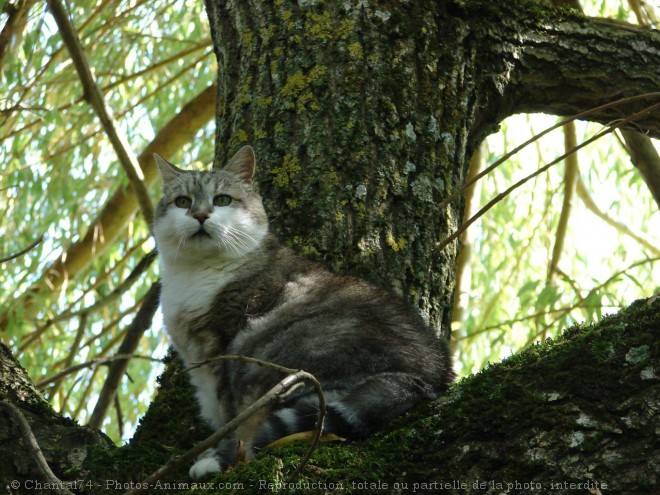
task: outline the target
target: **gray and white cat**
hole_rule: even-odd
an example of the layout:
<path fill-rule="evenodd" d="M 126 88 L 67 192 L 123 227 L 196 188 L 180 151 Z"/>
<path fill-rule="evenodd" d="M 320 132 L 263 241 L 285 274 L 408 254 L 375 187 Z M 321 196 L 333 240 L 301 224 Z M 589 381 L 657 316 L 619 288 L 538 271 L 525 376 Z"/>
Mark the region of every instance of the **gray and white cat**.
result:
<path fill-rule="evenodd" d="M 268 233 L 268 219 L 253 180 L 256 157 L 248 145 L 237 152 L 222 170 L 184 171 L 155 155 L 164 183 L 164 194 L 158 205 L 153 230 L 159 251 L 162 282 L 161 304 L 166 329 L 185 365 L 228 354 L 248 356 L 312 373 L 321 382 L 327 397 L 327 414 L 323 432 L 349 438 L 363 437 L 422 400 L 431 398 L 448 387 L 454 377 L 447 346 L 433 335 L 418 313 L 394 295 L 357 278 L 338 275 L 293 253 Z M 230 437 L 200 457 L 189 471 L 192 478 L 219 471 L 236 462 L 240 440 L 249 459 L 260 448 L 283 436 L 314 429 L 318 408 L 317 396 L 311 388 L 302 388 L 266 414 L 242 426 Z M 278 371 L 243 362 L 218 361 L 189 371 L 203 417 L 215 430 L 225 424 L 283 378 Z"/>

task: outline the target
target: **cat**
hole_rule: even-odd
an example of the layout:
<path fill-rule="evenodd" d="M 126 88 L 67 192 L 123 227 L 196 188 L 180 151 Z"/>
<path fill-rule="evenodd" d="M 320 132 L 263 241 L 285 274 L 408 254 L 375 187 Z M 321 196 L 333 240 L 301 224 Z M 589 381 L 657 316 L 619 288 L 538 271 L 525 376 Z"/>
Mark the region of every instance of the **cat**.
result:
<path fill-rule="evenodd" d="M 282 244 L 268 231 L 268 219 L 254 182 L 255 156 L 252 147 L 244 146 L 220 170 L 183 171 L 155 154 L 163 183 L 163 198 L 158 202 L 153 228 L 159 254 L 162 284 L 161 303 L 166 330 L 186 366 L 222 355 L 243 355 L 310 372 L 320 381 L 326 395 L 327 406 L 323 432 L 351 439 L 364 437 L 424 399 L 430 399 L 449 386 L 454 376 L 446 343 L 435 337 L 418 312 L 391 293 L 354 277 L 336 274 L 300 256 Z M 248 459 L 270 442 L 297 432 L 313 430 L 318 414 L 318 397 L 311 387 L 304 387 L 263 415 L 239 427 L 235 433 L 201 456 L 190 469 L 192 479 L 223 470 L 236 462 L 241 441 Z M 217 361 L 189 371 L 203 419 L 214 429 L 221 427 L 284 378 L 281 372 L 245 362 Z"/>

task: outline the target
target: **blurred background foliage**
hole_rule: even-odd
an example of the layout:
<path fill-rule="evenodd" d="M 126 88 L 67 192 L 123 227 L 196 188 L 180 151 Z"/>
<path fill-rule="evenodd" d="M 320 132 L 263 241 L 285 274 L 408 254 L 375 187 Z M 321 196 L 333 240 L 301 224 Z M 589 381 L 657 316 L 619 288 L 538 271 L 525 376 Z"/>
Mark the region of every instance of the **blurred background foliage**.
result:
<path fill-rule="evenodd" d="M 5 213 L 0 217 L 0 258 L 8 258 L 40 240 L 32 249 L 0 264 L 0 339 L 8 344 L 57 411 L 86 424 L 108 373 L 105 365 L 76 366 L 115 355 L 157 273 L 157 265 L 144 263 L 154 244 L 137 208 L 108 247 L 99 248 L 75 275 L 54 286 L 45 275 L 49 267 L 70 255 L 71 247 L 82 240 L 114 194 L 128 182 L 94 112 L 83 98 L 84 91 L 45 3 L 32 0 L 9 0 L 0 16 L 0 28 L 5 35 L 0 60 L 0 164 L 0 199 Z M 566 166 L 561 163 L 515 191 L 469 229 L 464 240 L 466 256 L 462 257 L 454 334 L 457 372 L 464 375 L 477 371 L 489 361 L 497 361 L 525 345 L 556 335 L 573 322 L 594 321 L 658 290 L 660 214 L 650 192 L 631 163 L 620 136 L 609 135 L 577 153 L 576 189 L 566 227 L 558 228 L 566 190 Z M 190 0 L 69 0 L 66 4 L 105 100 L 136 154 L 140 154 L 182 109 L 215 81 L 216 67 L 203 2 Z M 158 314 L 139 341 L 132 359 L 119 383 L 118 393 L 102 427 L 115 442 L 126 441 L 150 402 L 162 364 L 151 359 L 164 357 L 168 346 Z M 479 182 L 472 192 L 475 211 L 512 183 L 564 153 L 564 134 L 561 128 L 522 150 Z M 483 145 L 473 166 L 482 168 L 556 121 L 554 116 L 520 115 L 509 118 Z M 639 1 L 587 0 L 581 2 L 586 14 L 651 25 L 657 22 L 652 5 Z M 178 164 L 213 161 L 213 125 L 211 117 L 170 159 Z M 578 144 L 599 131 L 601 126 L 578 122 L 574 129 Z M 555 270 L 549 270 L 558 238 L 564 240 Z M 103 239 L 104 232 L 97 228 L 94 239 Z M 153 185 L 151 193 L 157 199 L 159 185 Z M 27 12 L 22 21 L 15 11 Z"/>

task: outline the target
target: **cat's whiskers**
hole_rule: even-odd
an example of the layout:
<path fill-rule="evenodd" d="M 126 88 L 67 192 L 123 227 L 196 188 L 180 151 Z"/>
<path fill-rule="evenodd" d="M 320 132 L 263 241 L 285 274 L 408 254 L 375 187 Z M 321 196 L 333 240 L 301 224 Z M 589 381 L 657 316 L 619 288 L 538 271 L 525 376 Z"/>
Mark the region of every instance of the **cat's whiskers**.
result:
<path fill-rule="evenodd" d="M 223 235 L 220 236 L 221 241 L 226 248 L 230 248 L 234 250 L 236 254 L 241 255 L 243 251 L 250 251 L 252 246 L 243 239 L 247 236 L 254 241 L 251 237 L 244 232 L 231 226 L 227 225 L 223 229 Z"/>
<path fill-rule="evenodd" d="M 246 251 L 251 250 L 259 246 L 259 242 L 253 237 L 246 232 L 240 229 L 233 227 L 229 226 L 227 229 L 227 233 L 231 235 Z"/>
<path fill-rule="evenodd" d="M 184 246 L 185 244 L 190 237 L 190 235 L 185 233 L 181 235 L 181 237 L 177 246 L 177 249 L 174 257 L 174 261 L 176 261 L 180 250 L 183 244 Z"/>
<path fill-rule="evenodd" d="M 237 254 L 241 254 L 241 248 L 245 248 L 245 246 L 239 238 L 231 231 L 227 230 L 223 237 L 223 241 L 227 247 L 231 247 Z"/>

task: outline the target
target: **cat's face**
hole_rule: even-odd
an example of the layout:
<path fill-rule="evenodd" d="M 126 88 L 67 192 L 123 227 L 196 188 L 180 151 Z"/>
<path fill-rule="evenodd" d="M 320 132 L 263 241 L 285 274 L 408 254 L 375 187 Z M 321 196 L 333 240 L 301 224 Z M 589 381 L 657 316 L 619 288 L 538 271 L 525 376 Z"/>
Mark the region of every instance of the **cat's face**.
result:
<path fill-rule="evenodd" d="M 253 149 L 247 146 L 237 152 L 223 169 L 202 172 L 194 171 L 183 171 L 156 155 L 156 159 L 164 184 L 164 194 L 157 207 L 153 230 L 160 255 L 170 262 L 200 262 L 200 256 L 233 260 L 244 256 L 259 246 L 267 231 L 267 219 L 260 196 L 255 191 L 252 183 L 255 162 Z"/>

